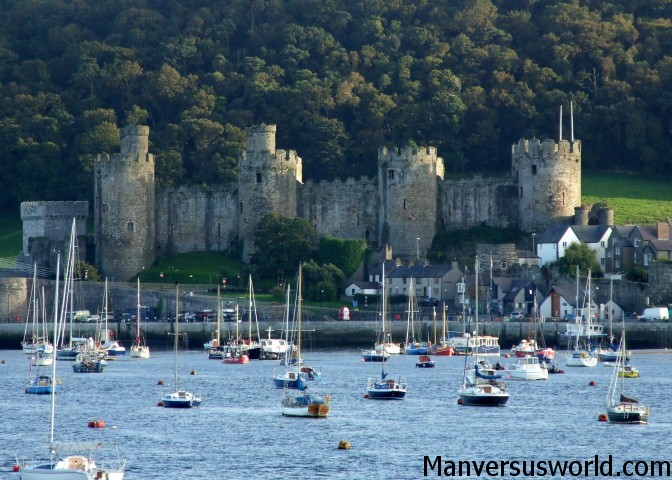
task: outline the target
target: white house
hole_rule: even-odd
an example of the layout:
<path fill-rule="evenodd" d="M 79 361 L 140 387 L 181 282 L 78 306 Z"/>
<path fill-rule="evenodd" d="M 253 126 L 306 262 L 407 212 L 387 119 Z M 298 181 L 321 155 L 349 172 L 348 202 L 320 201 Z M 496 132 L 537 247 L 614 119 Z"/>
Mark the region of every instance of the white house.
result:
<path fill-rule="evenodd" d="M 542 266 L 555 262 L 564 256 L 566 248 L 573 243 L 579 243 L 580 241 L 578 237 L 570 225 L 560 224 L 549 226 L 540 236 L 537 243 L 537 254 L 540 260 Z"/>
<path fill-rule="evenodd" d="M 603 272 L 606 270 L 606 253 L 608 245 L 608 241 L 612 233 L 612 227 L 605 225 L 585 225 L 583 226 L 571 226 L 572 230 L 579 240 L 582 243 L 586 245 L 595 252 L 596 258 L 600 267 Z"/>
<path fill-rule="evenodd" d="M 374 296 L 378 295 L 381 284 L 374 282 L 353 282 L 345 288 L 344 293 L 346 297 L 353 297 L 357 294 L 369 295 Z"/>

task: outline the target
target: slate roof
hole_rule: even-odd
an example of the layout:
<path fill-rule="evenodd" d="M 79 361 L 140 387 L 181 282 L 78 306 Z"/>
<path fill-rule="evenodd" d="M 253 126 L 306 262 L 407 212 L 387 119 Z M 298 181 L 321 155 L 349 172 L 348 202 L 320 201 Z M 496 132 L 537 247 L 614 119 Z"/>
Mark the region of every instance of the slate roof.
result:
<path fill-rule="evenodd" d="M 611 228 L 610 226 L 606 225 L 575 225 L 571 227 L 571 228 L 582 243 L 596 243 L 600 241 L 603 237 L 605 232 Z"/>
<path fill-rule="evenodd" d="M 568 229 L 571 228 L 570 225 L 564 224 L 556 224 L 550 226 L 545 229 L 543 233 L 539 236 L 538 243 L 547 244 L 553 244 L 559 242 L 560 240 Z"/>

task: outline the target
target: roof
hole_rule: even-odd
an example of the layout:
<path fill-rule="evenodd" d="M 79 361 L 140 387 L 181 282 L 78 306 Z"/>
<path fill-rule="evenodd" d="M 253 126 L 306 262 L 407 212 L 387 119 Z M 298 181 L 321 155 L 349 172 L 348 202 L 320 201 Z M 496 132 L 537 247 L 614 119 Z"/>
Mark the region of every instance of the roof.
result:
<path fill-rule="evenodd" d="M 409 266 L 403 265 L 396 268 L 385 276 L 388 278 L 441 278 L 454 268 L 452 265 L 442 264 L 438 265 L 417 265 Z"/>
<path fill-rule="evenodd" d="M 380 288 L 381 284 L 377 282 L 370 282 L 363 281 L 359 282 L 353 282 L 349 285 L 354 285 L 363 290 L 376 290 Z"/>
<path fill-rule="evenodd" d="M 571 227 L 571 228 L 582 243 L 596 243 L 600 241 L 604 236 L 605 232 L 609 230 L 611 227 L 607 225 L 575 225 Z"/>
<path fill-rule="evenodd" d="M 539 237 L 538 243 L 543 244 L 554 244 L 560 241 L 560 240 L 571 226 L 567 224 L 557 224 L 547 227 Z"/>

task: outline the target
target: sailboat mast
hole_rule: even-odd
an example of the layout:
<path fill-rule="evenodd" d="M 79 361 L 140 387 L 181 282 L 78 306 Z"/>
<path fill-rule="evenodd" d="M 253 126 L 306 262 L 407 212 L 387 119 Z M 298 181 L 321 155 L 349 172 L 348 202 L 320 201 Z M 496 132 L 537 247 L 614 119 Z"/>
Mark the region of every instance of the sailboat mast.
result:
<path fill-rule="evenodd" d="M 386 294 L 385 287 L 386 289 L 385 282 L 385 263 L 383 260 L 382 269 L 382 276 L 381 280 L 382 286 L 382 293 L 381 291 L 382 299 L 382 306 L 381 310 L 382 320 L 381 327 L 382 325 L 382 340 L 384 345 L 387 340 L 387 334 L 385 325 L 386 315 Z"/>
<path fill-rule="evenodd" d="M 250 273 L 249 278 L 249 288 L 248 311 L 248 336 L 249 344 L 252 345 L 252 303 L 253 289 L 251 275 Z"/>
<path fill-rule="evenodd" d="M 136 339 L 138 342 L 138 346 L 140 343 L 140 329 L 139 325 L 141 316 L 140 311 L 141 302 L 140 301 L 140 281 L 138 276 L 137 283 L 137 305 L 136 326 Z"/>
<path fill-rule="evenodd" d="M 300 263 L 299 268 L 299 274 L 297 290 L 298 298 L 297 300 L 298 304 L 297 312 L 298 316 L 297 349 L 297 361 L 300 365 L 301 361 L 301 336 L 302 302 L 302 267 Z"/>
<path fill-rule="evenodd" d="M 52 376 L 51 399 L 51 417 L 50 440 L 50 444 L 53 444 L 54 440 L 55 420 L 55 394 L 57 381 L 56 376 L 56 359 L 57 357 L 55 349 L 54 351 L 52 366 Z M 56 347 L 58 336 L 59 289 L 60 259 L 60 252 L 57 256 L 56 276 L 55 289 L 54 314 L 54 330 L 53 334 L 54 342 L 54 350 Z M 51 453 L 50 455 L 53 461 L 53 449 L 50 449 Z"/>
<path fill-rule="evenodd" d="M 217 347 L 221 346 L 220 345 L 220 330 L 221 312 L 221 308 L 220 293 L 221 288 L 218 284 L 217 295 L 217 332 L 216 336 L 217 342 Z"/>
<path fill-rule="evenodd" d="M 474 347 L 475 349 L 475 353 L 476 363 L 478 363 L 478 351 L 479 343 L 478 338 L 479 334 L 478 327 L 478 305 L 479 297 L 478 292 L 479 288 L 478 271 L 479 273 L 478 259 L 478 255 L 475 258 L 475 333 L 476 339 Z"/>
<path fill-rule="evenodd" d="M 178 345 L 178 341 L 179 309 L 179 284 L 176 283 L 176 299 L 175 303 L 176 307 L 175 318 L 175 328 L 174 351 L 174 372 L 175 390 L 179 392 L 178 383 L 177 357 Z"/>
<path fill-rule="evenodd" d="M 591 314 L 591 269 L 589 268 L 587 272 L 587 284 L 588 292 L 587 315 L 587 336 L 588 348 L 590 348 L 591 328 L 592 323 Z"/>

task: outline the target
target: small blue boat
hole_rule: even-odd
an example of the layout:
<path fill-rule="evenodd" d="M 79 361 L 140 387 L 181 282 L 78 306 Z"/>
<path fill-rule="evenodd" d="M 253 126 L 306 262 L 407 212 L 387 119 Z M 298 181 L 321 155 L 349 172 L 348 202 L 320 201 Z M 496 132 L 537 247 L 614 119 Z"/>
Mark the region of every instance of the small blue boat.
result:
<path fill-rule="evenodd" d="M 58 380 L 54 386 L 51 375 L 40 375 L 38 374 L 35 378 L 31 379 L 25 388 L 25 393 L 30 394 L 52 394 L 52 387 L 56 393 L 59 389 Z"/>

